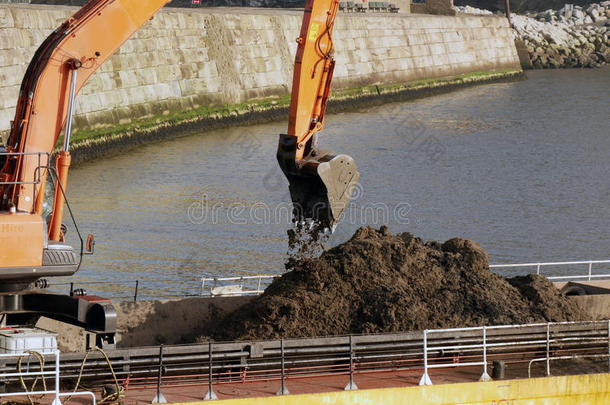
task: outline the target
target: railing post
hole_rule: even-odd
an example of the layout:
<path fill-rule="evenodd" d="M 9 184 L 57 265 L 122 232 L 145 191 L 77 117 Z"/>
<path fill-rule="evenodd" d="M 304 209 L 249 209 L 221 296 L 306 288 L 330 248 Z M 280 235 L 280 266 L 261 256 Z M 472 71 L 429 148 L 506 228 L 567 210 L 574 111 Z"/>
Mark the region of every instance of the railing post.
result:
<path fill-rule="evenodd" d="M 258 277 L 257 291 L 257 295 L 261 294 L 260 293 L 260 289 L 261 285 L 262 277 L 260 274 Z"/>
<path fill-rule="evenodd" d="M 163 344 L 161 344 L 159 348 L 159 361 L 158 370 L 157 389 L 157 393 L 155 397 L 152 402 L 153 403 L 167 403 L 167 401 L 161 391 L 161 387 L 163 370 Z"/>
<path fill-rule="evenodd" d="M 209 387 L 208 388 L 208 392 L 204 398 L 204 400 L 217 400 L 217 397 L 213 390 L 213 381 L 212 383 L 213 375 L 213 362 L 212 358 L 213 354 L 212 349 L 212 342 L 209 342 L 208 355 L 209 359 L 208 366 L 209 381 L 208 382 Z"/>
<path fill-rule="evenodd" d="M 419 383 L 420 386 L 425 385 L 432 385 L 432 383 L 428 373 L 428 366 L 427 345 L 427 336 L 428 330 L 424 330 L 423 333 L 423 340 L 424 362 L 424 373 Z"/>
<path fill-rule="evenodd" d="M 55 354 L 55 398 L 53 402 L 52 401 L 52 405 L 62 405 L 60 399 L 60 351 L 56 349 Z M 41 366 L 41 371 L 44 371 L 42 367 L 42 363 Z"/>
<path fill-rule="evenodd" d="M 550 376 L 550 323 L 547 322 L 546 329 L 546 369 L 545 373 L 547 377 Z"/>
<path fill-rule="evenodd" d="M 483 326 L 483 373 L 480 378 L 479 380 L 484 382 L 492 380 L 488 373 L 487 369 L 487 356 L 486 335 L 486 326 Z"/>
<path fill-rule="evenodd" d="M 592 273 L 592 264 L 591 260 L 588 264 L 588 281 L 591 281 Z"/>
<path fill-rule="evenodd" d="M 347 391 L 350 390 L 357 390 L 358 388 L 356 385 L 354 381 L 353 374 L 354 367 L 353 360 L 354 355 L 353 344 L 353 339 L 351 334 L 349 337 L 349 382 L 345 388 L 343 389 Z"/>
<path fill-rule="evenodd" d="M 134 302 L 137 302 L 138 291 L 139 287 L 139 280 L 136 280 L 135 284 L 134 297 Z"/>
<path fill-rule="evenodd" d="M 538 263 L 537 266 L 537 273 L 535 274 L 540 275 L 540 263 Z"/>
<path fill-rule="evenodd" d="M 276 394 L 277 395 L 287 395 L 290 393 L 289 392 L 285 385 L 285 367 L 284 342 L 283 338 L 280 339 L 281 359 L 281 386 L 279 390 Z"/>
<path fill-rule="evenodd" d="M 205 278 L 201 278 L 201 285 L 200 296 L 203 296 L 204 295 L 205 283 Z"/>

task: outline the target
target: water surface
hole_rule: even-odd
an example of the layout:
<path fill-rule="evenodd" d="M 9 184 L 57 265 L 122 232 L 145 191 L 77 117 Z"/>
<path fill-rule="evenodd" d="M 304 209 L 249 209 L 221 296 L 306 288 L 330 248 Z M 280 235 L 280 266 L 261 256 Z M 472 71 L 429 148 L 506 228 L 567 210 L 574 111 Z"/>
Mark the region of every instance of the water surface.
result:
<path fill-rule="evenodd" d="M 610 113 L 610 69 L 528 72 L 529 80 L 480 86 L 409 102 L 391 104 L 328 116 L 321 146 L 353 156 L 361 172 L 357 197 L 329 244 L 344 242 L 359 226 L 388 224 L 393 232 L 408 231 L 424 239 L 444 240 L 457 236 L 475 240 L 487 250 L 493 263 L 597 259 L 610 259 Z M 285 121 L 268 124 L 219 130 L 140 147 L 122 155 L 85 164 L 72 169 L 68 196 L 83 231 L 96 234 L 96 255 L 87 257 L 75 280 L 105 282 L 89 290 L 101 290 L 112 296 L 126 281 L 138 279 L 147 298 L 197 292 L 200 277 L 283 272 L 289 205 L 287 185 L 274 158 L 278 134 L 286 129 Z"/>

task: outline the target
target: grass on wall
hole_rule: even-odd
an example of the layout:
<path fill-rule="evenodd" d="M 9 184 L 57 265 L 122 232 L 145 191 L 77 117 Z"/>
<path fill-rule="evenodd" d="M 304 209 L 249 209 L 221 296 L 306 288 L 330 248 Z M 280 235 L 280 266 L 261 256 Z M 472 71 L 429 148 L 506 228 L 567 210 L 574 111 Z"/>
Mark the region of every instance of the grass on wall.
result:
<path fill-rule="evenodd" d="M 282 112 L 288 109 L 290 102 L 290 95 L 253 100 L 239 104 L 219 106 L 207 106 L 185 111 L 176 111 L 166 115 L 160 115 L 123 124 L 119 124 L 109 127 L 76 130 L 72 135 L 71 148 L 78 149 L 79 145 L 83 146 L 92 143 L 107 143 L 114 139 L 119 139 L 134 134 L 141 134 L 151 133 L 160 128 L 168 128 L 182 126 L 186 123 L 207 120 L 220 122 L 234 118 L 274 111 Z M 426 95 L 428 90 L 432 90 L 436 88 L 451 88 L 470 83 L 482 82 L 522 75 L 522 71 L 517 69 L 506 69 L 494 71 L 475 72 L 440 78 L 418 80 L 400 84 L 378 85 L 369 85 L 356 88 L 334 90 L 329 104 L 329 108 L 346 101 L 367 98 L 380 98 L 403 93 Z M 247 120 L 238 120 L 237 124 L 246 124 Z M 58 149 L 62 144 L 60 139 L 57 146 Z"/>

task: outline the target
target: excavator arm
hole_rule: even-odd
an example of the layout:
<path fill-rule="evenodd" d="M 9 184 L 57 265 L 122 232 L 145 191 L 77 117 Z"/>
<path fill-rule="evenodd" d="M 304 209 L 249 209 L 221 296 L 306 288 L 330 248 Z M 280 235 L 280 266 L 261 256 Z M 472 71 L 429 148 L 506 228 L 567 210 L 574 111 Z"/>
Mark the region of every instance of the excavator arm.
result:
<path fill-rule="evenodd" d="M 289 187 L 294 208 L 295 221 L 311 220 L 324 227 L 333 228 L 342 216 L 359 176 L 357 168 L 352 158 L 346 155 L 335 155 L 330 151 L 317 148 L 317 133 L 323 129 L 326 109 L 335 65 L 333 38 L 333 29 L 339 6 L 339 0 L 307 0 L 300 34 L 297 40 L 298 46 L 295 60 L 290 113 L 287 133 L 280 136 L 277 154 L 278 161 L 289 182 Z"/>
<path fill-rule="evenodd" d="M 51 34 L 37 50 L 27 69 L 21 86 L 15 115 L 5 149 L 0 154 L 0 275 L 0 314 L 6 315 L 7 322 L 15 324 L 33 323 L 41 315 L 83 327 L 95 333 L 97 346 L 113 345 L 116 326 L 116 313 L 110 301 L 99 297 L 81 297 L 31 291 L 32 282 L 43 289 L 46 283 L 39 279 L 44 277 L 72 275 L 78 270 L 84 251 L 82 238 L 80 256 L 65 242 L 62 220 L 70 157 L 69 146 L 75 97 L 92 74 L 128 39 L 170 0 L 91 0 Z M 43 217 L 43 202 L 47 175 L 55 188 L 50 221 Z M 55 167 L 51 167 L 50 157 L 64 129 L 63 149 L 56 156 Z M 92 239 L 88 239 L 88 250 L 92 252 Z"/>
<path fill-rule="evenodd" d="M 23 289 L 31 282 L 42 277 L 71 275 L 78 270 L 84 250 L 81 245 L 80 257 L 65 241 L 62 221 L 70 158 L 69 146 L 75 97 L 92 74 L 108 59 L 169 0 L 91 0 L 48 36 L 35 53 L 26 71 L 20 90 L 15 115 L 4 150 L 0 154 L 0 226 L 3 232 L 0 236 L 0 279 L 5 289 Z M 46 202 L 51 206 L 50 218 L 43 218 L 43 202 L 47 180 L 53 184 L 54 200 Z M 63 130 L 64 137 L 63 148 L 56 156 L 54 168 L 50 158 Z"/>
<path fill-rule="evenodd" d="M 0 173 L 3 199 L 0 206 L 4 210 L 11 210 L 16 213 L 41 213 L 46 171 L 40 168 L 48 164 L 48 157 L 52 152 L 64 127 L 64 145 L 56 160 L 56 168 L 60 183 L 55 189 L 54 210 L 48 233 L 50 239 L 58 241 L 62 237 L 60 228 L 63 214 L 63 191 L 66 187 L 68 168 L 70 164 L 69 143 L 72 110 L 76 95 L 92 74 L 128 39 L 160 9 L 170 0 L 92 0 L 65 22 L 46 39 L 36 52 L 27 69 L 21 86 L 15 115 L 6 147 L 6 161 Z"/>

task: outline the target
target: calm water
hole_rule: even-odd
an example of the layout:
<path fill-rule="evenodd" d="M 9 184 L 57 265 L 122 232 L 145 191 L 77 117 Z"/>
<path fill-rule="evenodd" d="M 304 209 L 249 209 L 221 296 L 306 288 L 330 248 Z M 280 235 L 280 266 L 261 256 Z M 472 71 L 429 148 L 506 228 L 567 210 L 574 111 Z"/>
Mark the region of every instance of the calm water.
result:
<path fill-rule="evenodd" d="M 357 197 L 330 242 L 335 245 L 347 239 L 358 226 L 389 224 L 392 231 L 409 231 L 425 239 L 445 240 L 459 235 L 479 242 L 489 253 L 493 263 L 610 258 L 610 69 L 530 72 L 528 81 L 487 85 L 424 99 L 328 116 L 322 146 L 353 156 L 360 169 L 361 181 Z M 140 278 L 145 296 L 156 297 L 197 292 L 200 276 L 238 275 L 282 272 L 285 255 L 289 197 L 286 183 L 274 158 L 278 134 L 286 129 L 286 122 L 235 128 L 186 137 L 152 145 L 119 156 L 78 166 L 71 171 L 69 198 L 83 231 L 96 234 L 96 255 L 87 258 L 76 280 L 107 282 L 88 290 L 104 291 L 115 296 L 122 283 Z"/>

